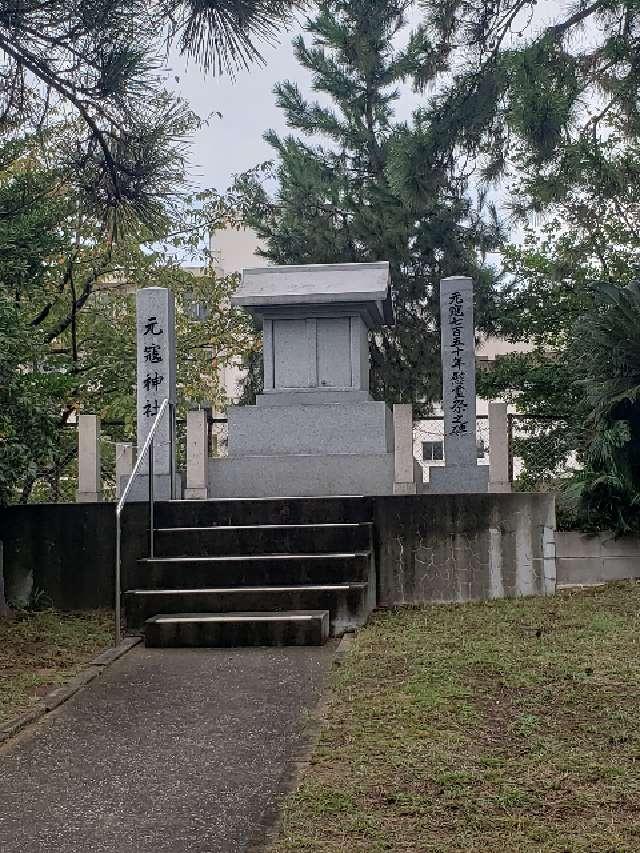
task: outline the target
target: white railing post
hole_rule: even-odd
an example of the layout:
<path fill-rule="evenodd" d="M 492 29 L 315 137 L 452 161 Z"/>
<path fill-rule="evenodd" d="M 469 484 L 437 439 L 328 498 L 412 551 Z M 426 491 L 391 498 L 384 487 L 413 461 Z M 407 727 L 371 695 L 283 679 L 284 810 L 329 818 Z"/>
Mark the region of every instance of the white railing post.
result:
<path fill-rule="evenodd" d="M 100 459 L 100 418 L 95 415 L 79 415 L 78 420 L 78 486 L 76 497 L 76 502 L 102 502 Z"/>
<path fill-rule="evenodd" d="M 116 550 L 114 588 L 115 595 L 114 610 L 114 643 L 117 647 L 121 641 L 121 517 L 127 497 L 136 478 L 141 470 L 142 464 L 146 458 L 147 470 L 145 474 L 148 482 L 149 517 L 149 556 L 153 558 L 154 550 L 154 469 L 153 448 L 154 438 L 165 414 L 175 422 L 175 406 L 166 398 L 162 403 L 148 433 L 129 478 L 116 505 Z M 170 469 L 171 478 L 175 472 L 173 462 Z"/>
<path fill-rule="evenodd" d="M 187 416 L 186 468 L 187 482 L 184 497 L 188 500 L 206 500 L 208 496 L 208 418 L 206 410 L 188 411 Z"/>
<path fill-rule="evenodd" d="M 489 492 L 504 493 L 511 492 L 511 484 L 509 480 L 509 442 L 508 407 L 506 403 L 498 402 L 490 402 L 488 407 L 489 425 L 489 454 L 490 460 L 489 483 Z"/>
<path fill-rule="evenodd" d="M 417 488 L 415 474 L 415 465 L 413 453 L 413 409 L 411 404 L 393 404 L 394 441 L 394 494 L 402 495 L 417 494 Z"/>

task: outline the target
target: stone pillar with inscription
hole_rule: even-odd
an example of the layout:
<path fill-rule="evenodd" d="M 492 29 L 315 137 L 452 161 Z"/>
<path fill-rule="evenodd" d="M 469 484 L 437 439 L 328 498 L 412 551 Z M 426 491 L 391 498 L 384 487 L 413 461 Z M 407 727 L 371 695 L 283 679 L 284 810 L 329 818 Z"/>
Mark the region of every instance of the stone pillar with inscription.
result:
<path fill-rule="evenodd" d="M 137 374 L 137 447 L 139 454 L 165 398 L 175 404 L 176 393 L 175 304 L 173 294 L 166 288 L 148 287 L 136 291 Z M 175 419 L 168 410 L 155 433 L 154 444 L 154 480 L 155 498 L 165 501 L 171 497 L 171 475 L 175 470 L 176 439 L 175 432 Z M 148 492 L 148 461 L 146 456 L 141 465 L 140 474 L 130 493 L 132 500 L 145 500 Z M 179 497 L 179 483 L 175 483 L 174 496 Z"/>
<path fill-rule="evenodd" d="M 475 336 L 473 317 L 473 280 L 467 277 L 450 277 L 442 280 L 440 290 L 441 344 L 443 390 L 442 400 L 444 419 L 444 466 L 430 468 L 429 491 L 438 493 L 471 493 L 488 491 L 489 466 L 478 466 L 477 461 L 476 426 Z"/>

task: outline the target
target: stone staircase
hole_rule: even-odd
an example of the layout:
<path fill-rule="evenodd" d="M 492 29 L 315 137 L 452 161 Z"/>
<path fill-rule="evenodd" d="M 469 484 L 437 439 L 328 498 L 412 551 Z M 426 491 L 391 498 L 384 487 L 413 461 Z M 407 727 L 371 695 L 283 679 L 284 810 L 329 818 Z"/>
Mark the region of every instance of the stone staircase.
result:
<path fill-rule="evenodd" d="M 323 644 L 330 635 L 338 635 L 363 625 L 376 602 L 376 580 L 370 503 L 365 498 L 247 499 L 161 503 L 156 508 L 155 558 L 140 559 L 129 568 L 125 601 L 128 630 L 143 631 L 147 646 L 230 647 L 244 645 L 292 645 Z"/>

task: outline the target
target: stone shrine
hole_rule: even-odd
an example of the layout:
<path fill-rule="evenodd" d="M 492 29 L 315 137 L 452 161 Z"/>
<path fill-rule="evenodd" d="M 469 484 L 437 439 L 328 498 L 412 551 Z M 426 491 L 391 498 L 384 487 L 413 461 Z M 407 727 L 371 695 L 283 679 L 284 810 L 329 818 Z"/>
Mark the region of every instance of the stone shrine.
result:
<path fill-rule="evenodd" d="M 489 467 L 477 465 L 476 425 L 475 334 L 473 315 L 473 280 L 467 277 L 451 277 L 442 280 L 440 290 L 441 346 L 443 389 L 442 403 L 444 418 L 444 467 L 430 467 L 428 491 L 440 493 L 463 493 L 488 492 Z"/>
<path fill-rule="evenodd" d="M 393 495 L 394 455 L 392 415 L 384 402 L 373 401 L 369 395 L 368 332 L 393 321 L 388 262 L 373 263 L 268 267 L 244 270 L 241 285 L 232 298 L 232 304 L 246 308 L 257 320 L 263 329 L 264 389 L 254 405 L 229 408 L 228 458 L 209 460 L 209 497 L 323 496 L 328 495 Z"/>

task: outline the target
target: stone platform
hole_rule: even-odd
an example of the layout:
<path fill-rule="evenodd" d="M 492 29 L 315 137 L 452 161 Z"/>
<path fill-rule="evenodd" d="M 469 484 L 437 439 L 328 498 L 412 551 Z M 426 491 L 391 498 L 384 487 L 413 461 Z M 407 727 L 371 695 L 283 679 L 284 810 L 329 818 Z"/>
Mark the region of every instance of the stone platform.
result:
<path fill-rule="evenodd" d="M 385 495 L 393 493 L 394 465 L 394 444 L 392 414 L 384 403 L 368 399 L 318 402 L 315 394 L 300 394 L 301 401 L 289 402 L 288 395 L 273 394 L 268 398 L 258 398 L 258 405 L 229 408 L 229 457 L 209 459 L 209 498 L 302 497 L 346 495 Z"/>
<path fill-rule="evenodd" d="M 252 456 L 209 459 L 209 498 L 326 497 L 346 495 L 369 496 L 393 494 L 394 462 L 393 453 L 363 453 L 359 454 L 312 454 Z"/>
<path fill-rule="evenodd" d="M 313 403 L 313 395 L 307 395 L 307 404 L 242 406 L 232 407 L 228 410 L 229 428 L 229 457 L 237 458 L 289 455 L 352 455 L 393 454 L 393 438 L 392 415 L 385 403 L 369 400 L 359 402 Z"/>
<path fill-rule="evenodd" d="M 436 494 L 487 493 L 489 485 L 489 465 L 457 466 L 453 465 L 440 467 L 432 465 L 429 470 L 429 483 L 424 485 L 424 490 Z"/>

